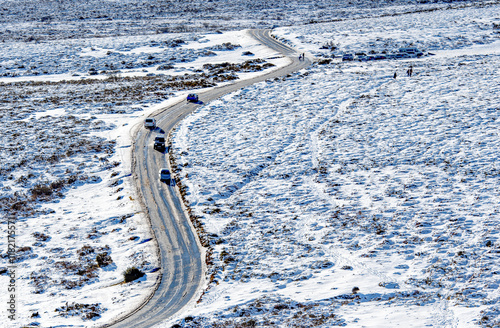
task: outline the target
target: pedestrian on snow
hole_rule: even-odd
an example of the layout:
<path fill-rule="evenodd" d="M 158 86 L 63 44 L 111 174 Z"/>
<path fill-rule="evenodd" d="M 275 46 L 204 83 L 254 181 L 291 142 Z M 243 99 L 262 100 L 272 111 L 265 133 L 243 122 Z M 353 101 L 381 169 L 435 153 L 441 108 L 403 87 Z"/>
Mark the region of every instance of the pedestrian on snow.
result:
<path fill-rule="evenodd" d="M 396 79 L 397 77 L 397 73 L 395 71 L 393 78 Z"/>
<path fill-rule="evenodd" d="M 413 69 L 411 65 L 407 71 L 408 78 L 409 77 L 413 76 L 412 75 Z"/>

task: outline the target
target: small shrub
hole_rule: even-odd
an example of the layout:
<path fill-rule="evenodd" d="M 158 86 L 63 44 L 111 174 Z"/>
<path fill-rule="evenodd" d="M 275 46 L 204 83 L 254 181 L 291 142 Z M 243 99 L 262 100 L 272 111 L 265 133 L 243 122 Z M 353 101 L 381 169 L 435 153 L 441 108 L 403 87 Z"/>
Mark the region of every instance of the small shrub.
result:
<path fill-rule="evenodd" d="M 170 64 L 163 64 L 159 66 L 158 65 L 157 70 L 169 70 L 174 68 L 174 66 Z"/>
<path fill-rule="evenodd" d="M 180 39 L 174 39 L 176 40 L 171 40 L 163 42 L 169 47 L 174 48 L 175 48 L 180 46 L 186 43 L 184 40 Z"/>
<path fill-rule="evenodd" d="M 95 251 L 93 247 L 89 245 L 86 245 L 81 248 L 81 249 L 77 251 L 77 254 L 80 256 L 84 256 L 90 254 L 95 252 L 93 251 Z"/>
<path fill-rule="evenodd" d="M 37 199 L 38 198 L 45 198 L 51 196 L 53 192 L 51 188 L 50 187 L 46 185 L 38 184 L 31 189 L 31 193 L 33 197 L 33 198 Z"/>
<path fill-rule="evenodd" d="M 90 320 L 97 317 L 100 317 L 100 314 L 106 310 L 101 308 L 100 304 L 97 303 L 93 304 L 86 304 L 74 303 L 70 304 L 66 303 L 66 304 L 60 307 L 55 309 L 55 312 L 58 312 L 60 316 L 66 317 L 73 316 L 80 316 L 84 320 Z"/>
<path fill-rule="evenodd" d="M 127 270 L 123 272 L 124 281 L 126 282 L 130 282 L 142 277 L 146 274 L 145 273 L 135 267 L 130 267 L 132 268 L 128 268 Z"/>
<path fill-rule="evenodd" d="M 66 181 L 65 179 L 62 179 L 55 181 L 50 184 L 50 188 L 53 190 L 62 190 L 60 189 L 64 188 Z"/>
<path fill-rule="evenodd" d="M 325 49 L 333 51 L 337 49 L 337 45 L 332 41 L 330 41 L 325 43 L 319 48 L 321 49 Z"/>
<path fill-rule="evenodd" d="M 42 241 L 44 242 L 49 240 L 50 238 L 51 237 L 43 233 L 38 232 L 34 232 L 36 233 L 33 233 L 34 238 L 38 241 Z"/>
<path fill-rule="evenodd" d="M 237 48 L 241 47 L 241 46 L 237 44 L 233 44 L 229 42 L 225 42 L 227 43 L 221 43 L 223 44 L 213 46 L 210 50 L 217 51 L 222 51 L 233 50 Z"/>
<path fill-rule="evenodd" d="M 331 59 L 323 59 L 319 61 L 318 62 L 319 65 L 324 65 L 329 64 L 331 63 Z"/>
<path fill-rule="evenodd" d="M 208 56 L 206 57 L 215 56 L 217 55 L 215 52 L 211 51 L 205 51 L 203 54 L 203 56 Z"/>
<path fill-rule="evenodd" d="M 25 247 L 21 247 L 16 251 L 19 252 L 31 252 L 32 250 L 32 248 L 28 246 L 23 246 Z"/>
<path fill-rule="evenodd" d="M 244 327 L 255 327 L 257 326 L 257 322 L 255 320 L 251 319 L 250 320 L 242 322 L 241 326 L 242 325 Z"/>
<path fill-rule="evenodd" d="M 96 257 L 96 261 L 99 267 L 105 267 L 112 263 L 113 263 L 113 261 L 111 257 L 109 256 L 107 252 L 102 252 L 104 253 L 99 253 Z"/>
<path fill-rule="evenodd" d="M 19 202 L 15 202 L 11 207 L 12 210 L 17 211 L 21 211 L 29 209 L 29 207 L 27 201 L 17 201 Z"/>

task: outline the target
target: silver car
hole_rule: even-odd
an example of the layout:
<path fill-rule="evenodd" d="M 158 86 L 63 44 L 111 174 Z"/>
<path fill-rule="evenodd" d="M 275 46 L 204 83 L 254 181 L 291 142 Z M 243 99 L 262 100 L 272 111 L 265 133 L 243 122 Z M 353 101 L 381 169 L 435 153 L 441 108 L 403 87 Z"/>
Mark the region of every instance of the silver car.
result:
<path fill-rule="evenodd" d="M 154 129 L 156 126 L 156 120 L 153 118 L 146 118 L 144 122 L 144 127 L 150 129 Z"/>

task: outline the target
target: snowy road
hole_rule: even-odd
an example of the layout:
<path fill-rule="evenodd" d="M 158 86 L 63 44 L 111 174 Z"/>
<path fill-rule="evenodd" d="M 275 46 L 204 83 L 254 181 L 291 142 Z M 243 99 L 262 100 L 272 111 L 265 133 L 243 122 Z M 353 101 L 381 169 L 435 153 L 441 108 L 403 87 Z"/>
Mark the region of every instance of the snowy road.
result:
<path fill-rule="evenodd" d="M 157 134 L 163 131 L 167 134 L 176 124 L 196 109 L 199 105 L 182 101 L 172 106 L 162 109 L 154 114 L 160 128 L 155 131 L 146 130 L 141 127 L 137 127 L 133 152 L 133 160 L 137 186 L 143 197 L 144 205 L 149 214 L 160 252 L 161 266 L 161 280 L 156 291 L 149 301 L 136 311 L 127 317 L 113 325 L 113 327 L 150 327 L 178 313 L 187 305 L 191 305 L 199 298 L 204 282 L 204 252 L 194 230 L 184 210 L 176 188 L 160 182 L 158 178 L 158 172 L 160 168 L 169 166 L 165 154 L 153 150 L 152 141 Z M 257 77 L 216 88 L 200 93 L 200 99 L 205 103 L 250 85 L 264 80 L 286 75 L 310 65 L 311 61 L 307 58 L 303 61 L 298 61 L 298 53 L 293 49 L 277 41 L 271 37 L 269 30 L 250 30 L 251 36 L 290 59 L 290 63 L 286 66 Z"/>

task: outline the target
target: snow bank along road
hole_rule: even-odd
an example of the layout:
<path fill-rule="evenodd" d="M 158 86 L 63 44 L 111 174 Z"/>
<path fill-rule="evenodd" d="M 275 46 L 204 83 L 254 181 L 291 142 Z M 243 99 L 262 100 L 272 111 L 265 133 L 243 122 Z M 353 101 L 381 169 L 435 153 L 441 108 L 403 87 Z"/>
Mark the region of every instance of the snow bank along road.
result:
<path fill-rule="evenodd" d="M 142 195 L 160 251 L 161 267 L 161 280 L 154 294 L 146 304 L 124 319 L 112 325 L 114 327 L 150 327 L 177 313 L 193 301 L 200 295 L 204 277 L 204 261 L 202 248 L 188 217 L 184 211 L 178 192 L 174 185 L 168 185 L 159 181 L 158 174 L 161 167 L 168 167 L 166 155 L 152 149 L 152 143 L 155 136 L 163 131 L 167 134 L 181 120 L 197 108 L 196 104 L 183 101 L 161 110 L 152 115 L 156 118 L 158 127 L 155 132 L 141 128 L 137 128 L 133 150 L 133 160 L 137 186 Z M 270 36 L 270 30 L 249 30 L 250 35 L 263 44 L 290 58 L 291 63 L 284 67 L 260 76 L 200 93 L 200 100 L 206 103 L 247 86 L 268 79 L 283 76 L 308 66 L 312 62 L 307 57 L 302 61 L 298 61 L 298 53 L 293 49 L 277 41 Z"/>

